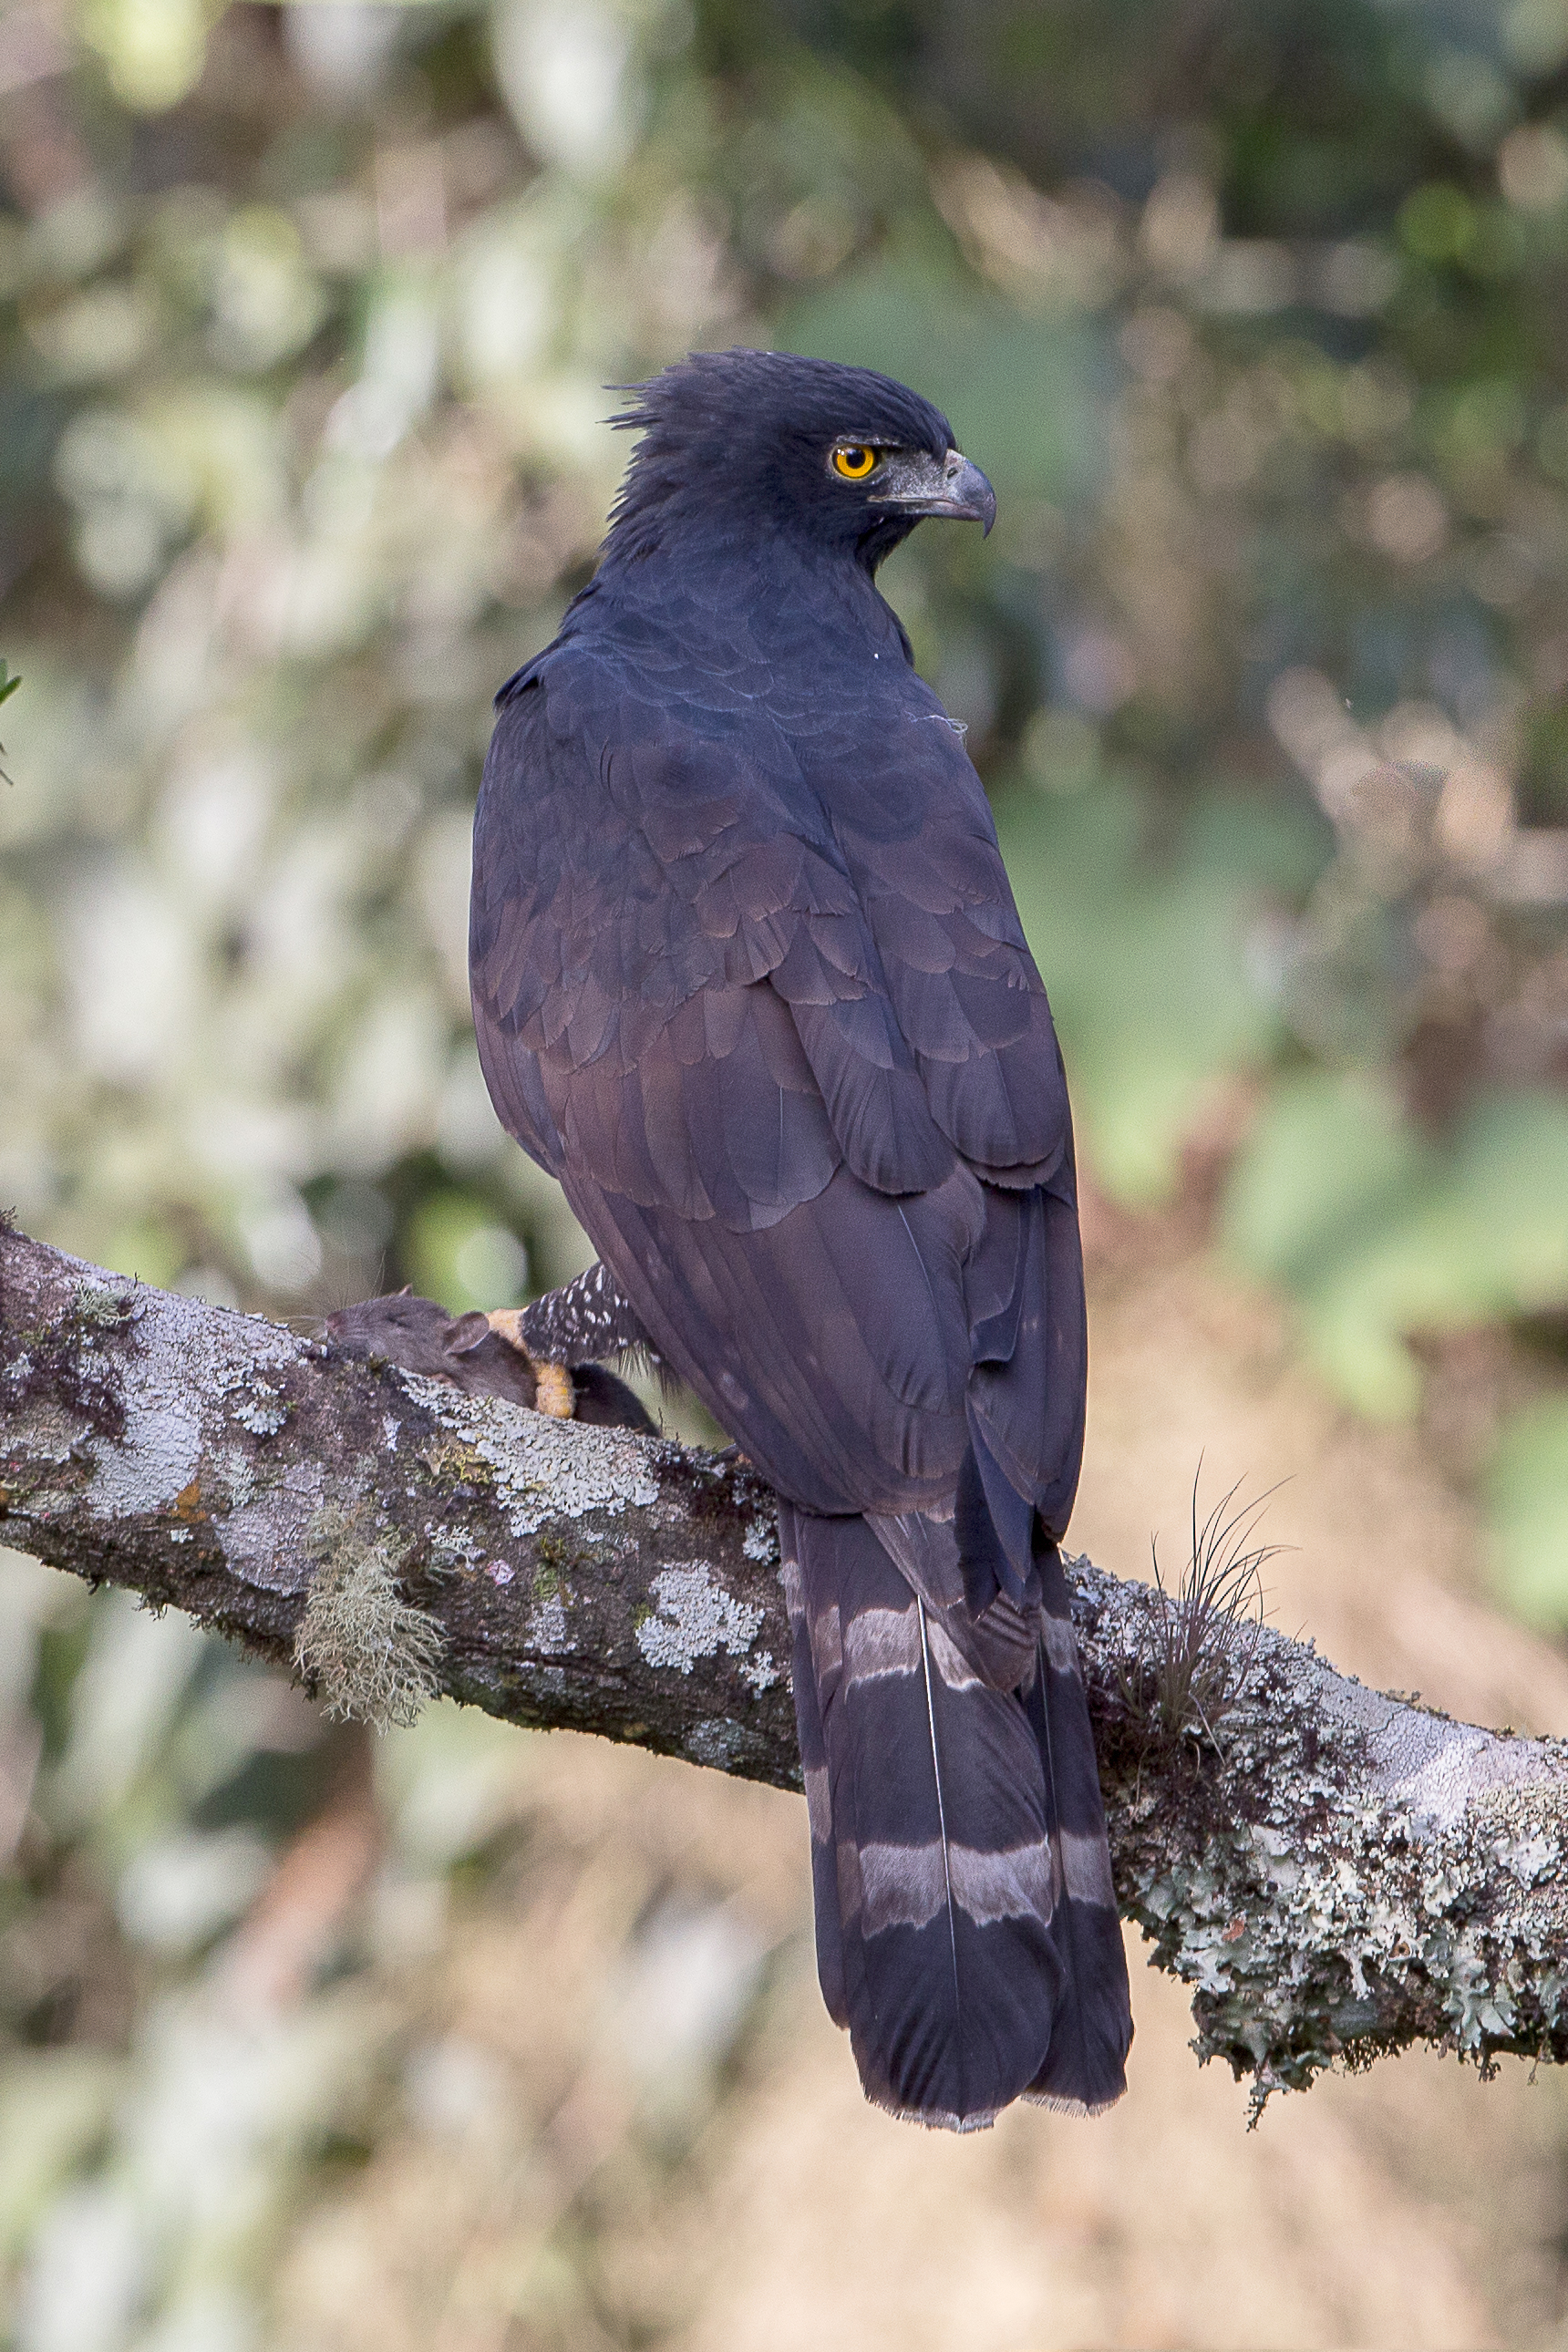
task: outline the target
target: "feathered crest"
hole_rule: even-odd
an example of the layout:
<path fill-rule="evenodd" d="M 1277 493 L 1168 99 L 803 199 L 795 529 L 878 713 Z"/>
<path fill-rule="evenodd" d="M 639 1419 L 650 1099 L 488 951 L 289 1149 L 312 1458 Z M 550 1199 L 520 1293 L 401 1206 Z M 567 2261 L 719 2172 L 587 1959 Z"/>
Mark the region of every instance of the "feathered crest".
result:
<path fill-rule="evenodd" d="M 658 539 L 662 520 L 677 499 L 683 522 L 692 525 L 742 499 L 752 515 L 776 508 L 781 517 L 802 510 L 803 497 L 817 488 L 822 446 L 837 438 L 855 438 L 942 455 L 953 446 L 952 428 L 942 413 L 910 389 L 873 371 L 795 354 L 739 348 L 690 354 L 644 383 L 606 387 L 626 395 L 626 404 L 608 419 L 615 428 L 641 436 L 611 513 L 605 552 L 640 553 Z"/>

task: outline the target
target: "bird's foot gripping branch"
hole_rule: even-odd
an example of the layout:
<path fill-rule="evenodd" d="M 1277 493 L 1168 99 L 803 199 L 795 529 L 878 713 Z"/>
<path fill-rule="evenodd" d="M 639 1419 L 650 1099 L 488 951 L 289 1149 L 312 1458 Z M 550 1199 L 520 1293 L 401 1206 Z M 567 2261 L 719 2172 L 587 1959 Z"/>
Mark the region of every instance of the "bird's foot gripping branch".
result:
<path fill-rule="evenodd" d="M 332 1703 L 387 1720 L 439 1691 L 517 1723 L 591 1730 L 783 1786 L 799 1785 L 771 1493 L 746 1471 L 631 1432 L 564 1422 L 111 1275 L 0 1228 L 0 1540 L 86 1578 L 120 1583 L 184 1611 L 288 1668 L 297 1659 Z M 1568 1747 L 1474 1729 L 1361 1687 L 1300 1644 L 1262 1630 L 1216 1738 L 1151 1701 L 1168 1601 L 1081 1560 L 1070 1563 L 1074 1612 L 1099 1747 L 1120 1906 L 1152 1941 L 1154 1960 L 1193 1986 L 1198 2055 L 1225 2057 L 1258 2091 L 1304 2086 L 1326 2064 L 1429 2041 L 1487 2064 L 1504 2051 L 1556 2062 L 1568 2057 Z"/>

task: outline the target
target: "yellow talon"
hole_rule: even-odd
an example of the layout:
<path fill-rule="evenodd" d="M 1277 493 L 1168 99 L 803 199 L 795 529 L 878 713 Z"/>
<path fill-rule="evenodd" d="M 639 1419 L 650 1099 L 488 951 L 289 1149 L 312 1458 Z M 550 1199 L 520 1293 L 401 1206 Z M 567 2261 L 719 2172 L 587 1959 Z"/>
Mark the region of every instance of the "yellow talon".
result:
<path fill-rule="evenodd" d="M 574 1414 L 575 1394 L 571 1373 L 567 1366 L 552 1363 L 535 1363 L 537 1389 L 535 1410 L 554 1418 L 570 1419 Z"/>
<path fill-rule="evenodd" d="M 536 1379 L 535 1410 L 552 1418 L 569 1419 L 575 1417 L 575 1390 L 571 1371 L 567 1366 L 533 1360 L 522 1339 L 521 1329 L 521 1309 L 489 1310 L 487 1318 L 491 1329 L 532 1366 Z"/>

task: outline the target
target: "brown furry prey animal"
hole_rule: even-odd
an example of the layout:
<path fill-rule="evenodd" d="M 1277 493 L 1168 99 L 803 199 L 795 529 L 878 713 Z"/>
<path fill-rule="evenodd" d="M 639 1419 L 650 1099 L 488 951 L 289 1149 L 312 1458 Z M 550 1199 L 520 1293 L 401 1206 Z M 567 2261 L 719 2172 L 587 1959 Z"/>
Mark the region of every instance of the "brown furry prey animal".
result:
<path fill-rule="evenodd" d="M 476 823 L 470 949 L 479 1046 L 493 1101 L 512 1135 L 557 1178 L 603 1259 L 591 1304 L 609 1346 L 642 1341 L 698 1393 L 777 1490 L 814 1865 L 820 1982 L 875 2103 L 929 2124 L 971 2128 L 1020 2095 L 1094 2112 L 1119 2097 L 1132 2026 L 1093 1750 L 1058 1552 L 1079 1475 L 1085 1382 L 1084 1312 L 1068 1099 L 1047 997 L 1019 923 L 980 780 L 875 582 L 877 564 L 926 515 L 993 520 L 992 488 L 927 401 L 873 373 L 771 352 L 697 355 L 640 388 L 618 423 L 640 435 L 597 569 L 550 646 L 503 687 Z"/>

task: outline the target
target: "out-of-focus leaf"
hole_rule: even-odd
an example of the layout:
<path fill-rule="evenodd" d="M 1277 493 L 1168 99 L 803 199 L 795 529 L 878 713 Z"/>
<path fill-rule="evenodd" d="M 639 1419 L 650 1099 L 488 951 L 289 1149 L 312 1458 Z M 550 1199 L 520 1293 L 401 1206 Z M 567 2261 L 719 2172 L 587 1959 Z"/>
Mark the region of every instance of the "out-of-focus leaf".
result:
<path fill-rule="evenodd" d="M 1148 808 L 1133 786 L 1109 780 L 1062 799 L 1015 789 L 997 802 L 998 830 L 1024 924 L 1051 997 L 1087 1158 L 1100 1181 L 1123 1200 L 1151 1202 L 1168 1194 L 1176 1179 L 1180 1147 L 1215 1082 L 1267 1060 L 1279 1037 L 1279 1016 L 1254 969 L 1248 940 L 1270 893 L 1299 886 L 1312 838 L 1287 808 L 1237 808 L 1225 856 L 1214 856 L 1211 845 L 1226 835 L 1227 803 L 1207 803 L 1156 852 L 1148 844 Z"/>
<path fill-rule="evenodd" d="M 1568 1629 L 1568 1397 L 1545 1398 L 1506 1423 L 1486 1479 L 1488 1515 L 1496 1550 L 1496 1577 L 1500 1596 L 1518 1615 L 1552 1633 Z"/>
<path fill-rule="evenodd" d="M 56 2189 L 105 2136 L 123 2074 L 122 2063 L 105 2052 L 80 2047 L 40 2052 L 10 2052 L 0 2068 L 0 2261 L 14 2260 Z"/>
<path fill-rule="evenodd" d="M 1556 1307 L 1568 1298 L 1568 1103 L 1539 1091 L 1482 1099 L 1444 1148 L 1420 1139 L 1404 1119 L 1387 1087 L 1366 1076 L 1312 1074 L 1281 1086 L 1258 1122 L 1233 1173 L 1226 1211 L 1226 1233 L 1241 1260 L 1296 1297 L 1310 1351 L 1333 1383 L 1363 1411 L 1385 1417 L 1412 1412 L 1420 1398 L 1421 1374 L 1403 1339 Z"/>
<path fill-rule="evenodd" d="M 646 102 L 635 59 L 629 13 L 598 0 L 498 0 L 494 16 L 494 51 L 499 82 L 526 139 L 536 155 L 591 182 L 601 179 L 627 159 Z"/>
<path fill-rule="evenodd" d="M 82 33 L 103 58 L 115 95 L 134 110 L 156 114 L 174 105 L 194 88 L 203 69 L 208 25 L 221 8 L 206 0 L 79 0 L 77 11 Z"/>
<path fill-rule="evenodd" d="M 391 1730 L 377 1746 L 377 1786 L 395 1824 L 395 1845 L 405 1862 L 426 1872 L 443 1869 L 478 1851 L 502 1825 L 531 1762 L 528 1741 L 475 1712 L 442 1701 L 427 1708 L 415 1727 Z M 536 1634 L 548 1646 L 548 1597 L 535 1605 Z"/>
<path fill-rule="evenodd" d="M 13 1709 L 27 1704 L 37 1664 L 38 1643 L 43 1631 L 64 1605 L 76 1601 L 65 1580 L 47 1566 L 26 1555 L 0 1546 L 0 1721 Z"/>
<path fill-rule="evenodd" d="M 50 1810 L 62 1823 L 104 1825 L 132 1796 L 140 1775 L 147 1770 L 200 1661 L 205 1640 L 195 1622 L 183 1615 L 154 1616 L 126 1591 L 116 1591 L 106 1596 L 95 1612 L 88 1653 L 72 1689 L 70 1740 L 49 1790 Z"/>
<path fill-rule="evenodd" d="M 17 690 L 22 682 L 19 676 L 8 676 L 5 663 L 0 659 L 0 704 L 5 700 Z M 5 769 L 0 767 L 0 779 L 10 784 L 12 780 L 5 774 Z"/>
<path fill-rule="evenodd" d="M 438 1299 L 455 1313 L 513 1304 L 525 1294 L 528 1278 L 528 1253 L 512 1234 L 497 1223 L 493 1210 L 477 1197 L 454 1191 L 432 1195 L 420 1206 L 408 1239 L 408 1260 L 419 1294 Z"/>
<path fill-rule="evenodd" d="M 1226 1206 L 1226 1238 L 1250 1268 L 1301 1293 L 1321 1284 L 1367 1229 L 1378 1230 L 1425 1181 L 1432 1160 L 1386 1086 L 1369 1076 L 1310 1072 L 1277 1084 L 1232 1173 Z"/>
<path fill-rule="evenodd" d="M 17 2305 L 17 2341 L 23 2352 L 118 2352 L 128 2344 L 155 2268 L 147 2231 L 125 2182 L 99 2177 L 67 2187 L 46 2210 L 31 2247 Z"/>
<path fill-rule="evenodd" d="M 717 2074 L 738 2039 L 758 1990 L 765 1951 L 753 1927 L 732 1905 L 666 1898 L 640 1924 L 626 1948 L 606 2009 L 606 2022 L 654 2128 L 673 2140 L 698 2120 L 713 2094 Z"/>
<path fill-rule="evenodd" d="M 264 1885 L 271 1859 L 266 1843 L 253 1832 L 237 1828 L 208 1833 L 177 1831 L 140 1845 L 120 1877 L 117 1906 L 121 1926 L 133 1941 L 169 1956 L 191 1953 L 238 1916 Z"/>

